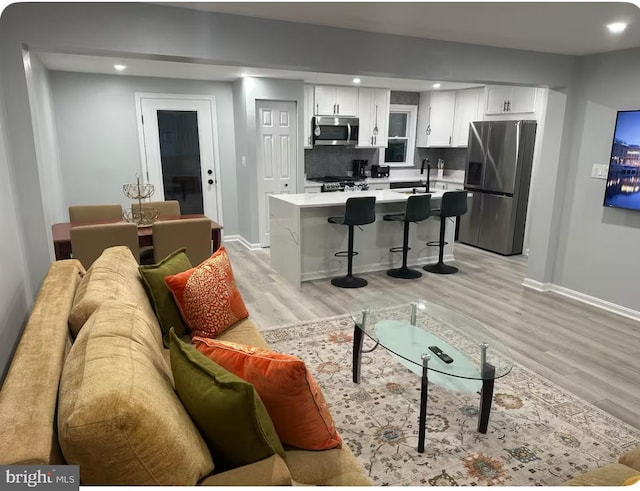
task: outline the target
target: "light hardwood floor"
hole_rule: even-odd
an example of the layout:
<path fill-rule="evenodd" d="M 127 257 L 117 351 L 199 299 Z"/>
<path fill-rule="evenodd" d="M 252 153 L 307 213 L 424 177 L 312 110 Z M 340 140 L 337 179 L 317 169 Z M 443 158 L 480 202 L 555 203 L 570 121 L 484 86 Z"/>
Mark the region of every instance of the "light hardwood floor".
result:
<path fill-rule="evenodd" d="M 515 360 L 571 392 L 635 427 L 640 429 L 640 323 L 552 293 L 539 293 L 521 286 L 528 265 L 524 256 L 504 257 L 456 243 L 456 264 L 461 271 L 454 275 L 438 275 L 426 273 L 418 280 L 393 279 L 382 272 L 361 275 L 369 281 L 367 289 L 390 290 L 414 295 L 462 312 L 484 323 L 509 347 Z M 263 330 L 304 321 L 348 313 L 351 298 L 363 289 L 350 290 L 333 287 L 328 280 L 305 282 L 300 289 L 290 286 L 269 265 L 269 250 L 250 251 L 236 242 L 224 244 L 230 255 L 236 280 L 251 316 Z"/>

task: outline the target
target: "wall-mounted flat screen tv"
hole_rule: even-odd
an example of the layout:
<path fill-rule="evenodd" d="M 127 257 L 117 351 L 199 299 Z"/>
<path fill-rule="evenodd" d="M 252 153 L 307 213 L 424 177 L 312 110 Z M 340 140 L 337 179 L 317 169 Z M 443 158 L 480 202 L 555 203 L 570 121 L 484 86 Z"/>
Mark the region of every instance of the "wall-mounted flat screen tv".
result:
<path fill-rule="evenodd" d="M 618 111 L 611 153 L 604 202 L 604 206 L 627 209 L 640 210 L 640 110 L 632 111 Z"/>

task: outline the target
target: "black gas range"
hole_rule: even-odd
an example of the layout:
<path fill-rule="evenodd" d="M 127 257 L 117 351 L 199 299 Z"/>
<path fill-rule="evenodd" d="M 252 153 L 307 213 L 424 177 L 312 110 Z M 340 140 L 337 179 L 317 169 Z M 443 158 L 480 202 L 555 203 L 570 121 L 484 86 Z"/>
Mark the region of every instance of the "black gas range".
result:
<path fill-rule="evenodd" d="M 348 176 L 321 176 L 323 177 L 308 178 L 308 180 L 322 183 L 321 192 L 345 191 L 345 187 L 353 187 L 357 189 L 364 190 L 368 189 L 368 185 L 366 181 L 362 179 Z"/>

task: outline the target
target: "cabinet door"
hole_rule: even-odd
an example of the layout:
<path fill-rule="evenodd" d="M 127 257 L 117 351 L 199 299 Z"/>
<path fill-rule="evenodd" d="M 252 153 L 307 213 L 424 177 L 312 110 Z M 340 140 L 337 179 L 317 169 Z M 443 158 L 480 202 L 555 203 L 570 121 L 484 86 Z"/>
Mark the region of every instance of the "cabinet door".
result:
<path fill-rule="evenodd" d="M 373 119 L 372 108 L 374 105 L 374 89 L 364 88 L 358 90 L 358 111 L 357 115 L 359 119 L 359 130 L 358 147 L 374 147 L 373 134 Z"/>
<path fill-rule="evenodd" d="M 442 92 L 432 92 L 430 105 L 431 111 L 430 123 L 431 127 L 431 133 L 427 138 L 428 147 L 450 147 L 452 143 L 452 137 L 456 95 L 454 91 L 444 91 Z"/>
<path fill-rule="evenodd" d="M 373 130 L 378 129 L 377 134 L 374 134 L 374 146 L 383 148 L 387 148 L 389 125 L 390 95 L 390 90 L 382 89 L 375 89 L 374 93 L 373 108 Z"/>
<path fill-rule="evenodd" d="M 430 123 L 430 92 L 421 92 L 419 102 L 417 119 L 416 136 L 416 147 L 427 147 L 428 144 L 427 139 L 431 130 Z"/>
<path fill-rule="evenodd" d="M 336 114 L 343 116 L 356 116 L 358 108 L 358 89 L 350 87 L 336 87 Z"/>
<path fill-rule="evenodd" d="M 336 87 L 324 86 L 315 86 L 315 115 L 333 116 L 335 114 L 336 104 Z"/>
<path fill-rule="evenodd" d="M 386 190 L 390 189 L 390 184 L 388 183 L 369 183 L 369 190 Z"/>
<path fill-rule="evenodd" d="M 533 113 L 535 109 L 536 94 L 537 92 L 536 88 L 528 87 L 512 87 L 512 92 L 508 107 L 510 113 Z"/>
<path fill-rule="evenodd" d="M 487 86 L 485 89 L 485 114 L 500 114 L 506 112 L 507 104 L 511 96 L 511 91 L 512 87 L 508 86 Z"/>
<path fill-rule="evenodd" d="M 313 116 L 314 112 L 314 87 L 310 85 L 304 85 L 304 148 L 312 148 L 312 137 L 311 120 Z"/>
<path fill-rule="evenodd" d="M 466 147 L 468 143 L 469 129 L 469 124 L 474 121 L 478 121 L 478 104 L 483 93 L 483 89 L 470 89 L 457 91 L 456 95 L 455 106 L 454 123 L 452 139 L 452 146 L 457 147 Z"/>

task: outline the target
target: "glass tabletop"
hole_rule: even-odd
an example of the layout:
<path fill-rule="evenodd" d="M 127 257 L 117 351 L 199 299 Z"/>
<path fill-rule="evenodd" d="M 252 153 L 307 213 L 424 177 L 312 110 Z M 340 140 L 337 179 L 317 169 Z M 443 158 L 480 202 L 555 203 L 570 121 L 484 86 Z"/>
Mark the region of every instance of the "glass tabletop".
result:
<path fill-rule="evenodd" d="M 353 299 L 350 310 L 355 324 L 369 337 L 391 353 L 399 362 L 418 375 L 422 375 L 423 355 L 431 355 L 427 363 L 429 380 L 453 390 L 464 391 L 479 391 L 482 379 L 496 379 L 507 375 L 512 369 L 513 361 L 508 348 L 480 322 L 456 311 L 419 298 L 390 292 L 360 294 Z"/>

